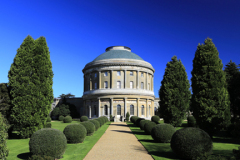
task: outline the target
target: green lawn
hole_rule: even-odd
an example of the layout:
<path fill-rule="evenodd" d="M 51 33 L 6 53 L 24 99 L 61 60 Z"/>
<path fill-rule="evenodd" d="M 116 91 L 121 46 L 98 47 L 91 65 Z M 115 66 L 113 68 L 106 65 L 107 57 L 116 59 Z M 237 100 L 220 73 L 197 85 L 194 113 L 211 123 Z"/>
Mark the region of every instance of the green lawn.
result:
<path fill-rule="evenodd" d="M 103 126 L 98 129 L 92 136 L 87 136 L 85 139 L 83 143 L 75 144 L 67 144 L 67 148 L 63 157 L 61 160 L 79 160 L 83 159 L 95 144 L 101 137 L 107 129 L 110 126 L 108 125 L 112 122 L 106 122 Z M 27 156 L 28 158 L 30 154 L 29 151 L 29 144 L 28 144 L 30 139 L 16 139 L 12 138 L 14 139 L 8 139 L 7 141 L 7 145 L 10 151 L 8 158 L 8 160 L 14 160 L 27 159 Z M 68 123 L 63 123 L 59 121 L 53 121 L 52 124 L 52 128 L 57 129 L 61 131 L 63 131 L 66 126 L 70 124 Z M 81 123 L 77 121 L 76 121 L 72 121 L 72 123 Z"/>
<path fill-rule="evenodd" d="M 134 125 L 133 123 L 129 122 L 127 124 L 138 139 L 141 143 L 152 156 L 155 160 L 164 160 L 175 159 L 179 159 L 172 151 L 170 145 L 170 143 L 155 143 L 152 138 L 151 135 L 145 135 L 144 131 Z M 216 155 L 220 155 L 224 156 L 229 157 L 233 156 L 232 151 L 233 149 L 237 149 L 240 144 L 240 140 L 233 139 L 229 138 L 225 138 L 220 134 L 224 132 L 221 132 L 218 136 L 214 136 L 213 139 L 213 154 Z M 177 130 L 187 126 L 187 122 L 183 122 L 183 123 L 182 127 L 178 127 L 176 128 Z M 160 123 L 163 123 L 163 121 L 160 121 Z"/>

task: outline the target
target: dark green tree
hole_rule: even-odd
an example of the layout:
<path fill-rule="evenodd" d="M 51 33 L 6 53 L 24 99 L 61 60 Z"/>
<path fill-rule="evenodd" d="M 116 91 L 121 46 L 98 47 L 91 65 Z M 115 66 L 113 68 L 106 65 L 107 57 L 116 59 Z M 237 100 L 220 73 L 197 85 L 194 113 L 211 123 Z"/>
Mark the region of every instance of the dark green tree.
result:
<path fill-rule="evenodd" d="M 66 94 L 61 94 L 58 98 L 64 99 L 62 98 L 74 98 L 76 96 L 71 94 L 72 93 L 67 93 L 69 94 L 64 95 Z"/>
<path fill-rule="evenodd" d="M 217 49 L 210 38 L 207 38 L 202 45 L 198 44 L 193 63 L 193 69 L 191 73 L 192 75 L 191 82 L 192 80 L 192 90 L 193 94 L 191 99 L 192 105 L 191 107 L 193 111 L 193 115 L 196 119 L 197 124 L 200 128 L 204 130 L 212 137 L 215 132 L 227 126 L 230 122 L 230 104 L 229 97 L 227 89 L 225 74 L 223 70 L 222 71 L 223 66 L 222 62 L 219 57 L 219 53 L 218 53 Z"/>
<path fill-rule="evenodd" d="M 230 60 L 230 61 L 226 66 L 224 71 L 226 74 L 226 79 L 228 92 L 230 96 L 230 105 L 231 113 L 234 117 L 234 122 L 237 118 L 237 116 L 240 116 L 239 111 L 238 111 L 240 107 L 240 96 L 239 87 L 237 87 L 240 81 L 239 80 L 240 69 L 238 68 L 239 66 L 235 64 L 235 63 Z"/>
<path fill-rule="evenodd" d="M 68 108 L 70 112 L 70 114 L 69 115 L 73 118 L 79 118 L 79 114 L 75 105 L 67 102 L 65 97 L 64 96 L 62 103 L 62 104 L 66 104 L 64 105 L 68 106 Z"/>
<path fill-rule="evenodd" d="M 0 83 L 0 111 L 4 117 L 4 118 L 9 119 L 11 106 L 10 96 L 8 88 L 7 83 Z"/>
<path fill-rule="evenodd" d="M 159 112 L 165 123 L 168 123 L 174 126 L 180 126 L 186 114 L 186 113 L 189 109 L 189 105 L 191 94 L 190 89 L 189 91 L 190 86 L 189 81 L 187 78 L 187 74 L 181 60 L 177 60 L 177 56 L 173 56 L 172 61 L 168 62 L 165 71 L 159 92 L 160 102 L 159 101 L 160 107 Z"/>

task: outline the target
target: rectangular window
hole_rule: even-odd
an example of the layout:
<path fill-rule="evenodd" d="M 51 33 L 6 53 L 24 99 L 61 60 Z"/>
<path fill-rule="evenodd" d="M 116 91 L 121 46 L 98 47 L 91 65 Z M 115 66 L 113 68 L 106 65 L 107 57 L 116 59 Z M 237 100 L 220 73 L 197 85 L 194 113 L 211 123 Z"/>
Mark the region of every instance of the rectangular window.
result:
<path fill-rule="evenodd" d="M 145 83 L 141 82 L 141 89 L 144 89 L 144 84 Z"/>
<path fill-rule="evenodd" d="M 130 71 L 130 76 L 133 76 L 133 71 Z"/>
<path fill-rule="evenodd" d="M 106 80 L 104 83 L 104 88 L 107 89 L 108 87 L 108 82 Z"/>
<path fill-rule="evenodd" d="M 133 81 L 130 81 L 130 87 L 132 90 L 133 86 Z"/>
<path fill-rule="evenodd" d="M 95 81 L 94 88 L 97 89 L 97 83 Z"/>
<path fill-rule="evenodd" d="M 95 73 L 95 79 L 97 77 L 97 73 Z"/>
<path fill-rule="evenodd" d="M 121 81 L 117 81 L 117 88 L 121 88 Z"/>
<path fill-rule="evenodd" d="M 119 71 L 117 71 L 117 76 L 120 76 L 121 74 L 121 72 Z"/>
<path fill-rule="evenodd" d="M 106 72 L 105 71 L 104 76 L 108 76 L 108 72 Z"/>
<path fill-rule="evenodd" d="M 143 77 L 143 72 L 141 72 L 141 77 Z"/>

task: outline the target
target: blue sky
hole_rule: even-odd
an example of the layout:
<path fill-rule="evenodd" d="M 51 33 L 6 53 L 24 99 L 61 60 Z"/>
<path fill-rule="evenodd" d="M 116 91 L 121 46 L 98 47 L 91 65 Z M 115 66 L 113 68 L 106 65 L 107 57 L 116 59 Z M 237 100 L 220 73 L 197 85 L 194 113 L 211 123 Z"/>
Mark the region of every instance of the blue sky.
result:
<path fill-rule="evenodd" d="M 90 62 L 105 51 L 108 46 L 121 45 L 130 47 L 132 51 L 151 64 L 155 68 L 154 81 L 154 88 L 155 96 L 159 98 L 158 93 L 167 63 L 175 55 L 180 59 L 185 67 L 190 83 L 192 67 L 192 63 L 198 43 L 202 44 L 207 37 L 212 39 L 219 52 L 219 56 L 222 61 L 224 67 L 231 60 L 237 64 L 240 64 L 240 0 L 234 0 L 229 1 L 219 0 L 157 0 L 86 0 L 73 0 L 69 1 L 65 0 L 36 0 L 32 1 L 28 0 L 11 0 L 7 1 L 0 1 L 0 83 L 8 83 L 8 72 L 18 49 L 25 38 L 29 35 L 36 39 L 43 35 L 46 38 L 50 53 L 54 76 L 53 81 L 53 87 L 54 97 L 64 94 L 71 93 L 77 97 L 81 97 L 83 93 L 83 75 L 82 70 L 86 64 Z"/>

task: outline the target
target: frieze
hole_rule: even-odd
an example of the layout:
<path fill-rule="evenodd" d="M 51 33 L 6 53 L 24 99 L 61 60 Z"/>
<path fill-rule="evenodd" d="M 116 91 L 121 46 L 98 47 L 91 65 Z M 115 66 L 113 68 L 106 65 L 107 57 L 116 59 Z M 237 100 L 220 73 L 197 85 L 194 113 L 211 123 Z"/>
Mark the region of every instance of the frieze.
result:
<path fill-rule="evenodd" d="M 138 103 L 135 101 L 127 101 L 127 103 Z"/>
<path fill-rule="evenodd" d="M 124 101 L 113 101 L 113 103 L 124 103 Z"/>

